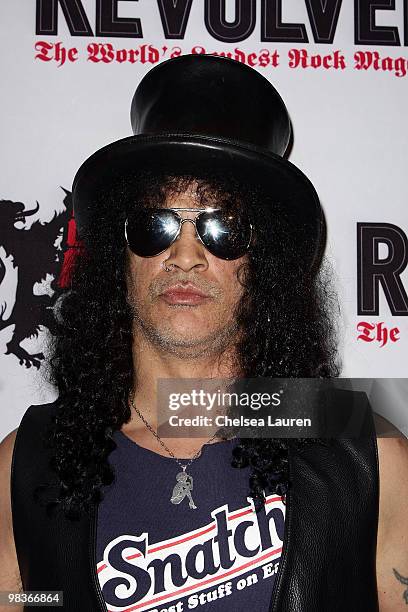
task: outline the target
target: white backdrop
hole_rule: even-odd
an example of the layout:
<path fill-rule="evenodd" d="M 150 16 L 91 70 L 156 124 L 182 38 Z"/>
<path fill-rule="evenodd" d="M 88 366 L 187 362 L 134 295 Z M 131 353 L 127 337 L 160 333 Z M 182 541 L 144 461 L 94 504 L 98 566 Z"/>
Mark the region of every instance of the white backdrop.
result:
<path fill-rule="evenodd" d="M 280 92 L 288 108 L 294 129 L 294 142 L 290 160 L 304 171 L 318 191 L 328 222 L 328 255 L 334 266 L 343 309 L 342 330 L 343 375 L 349 377 L 405 378 L 408 353 L 407 312 L 396 315 L 391 310 L 383 289 L 379 287 L 379 315 L 359 314 L 357 298 L 357 224 L 393 224 L 403 238 L 408 232 L 408 217 L 406 197 L 407 87 L 408 50 L 404 45 L 404 0 L 396 0 L 394 10 L 372 10 L 371 25 L 397 27 L 400 45 L 355 43 L 355 28 L 368 12 L 367 1 L 324 2 L 300 0 L 256 1 L 256 23 L 251 35 L 239 42 L 221 42 L 206 28 L 205 7 L 223 6 L 223 2 L 192 1 L 183 39 L 165 38 L 159 6 L 175 3 L 147 0 L 110 2 L 121 18 L 140 18 L 144 37 L 72 36 L 68 27 L 63 2 L 57 2 L 58 34 L 36 34 L 36 9 L 45 11 L 54 1 L 5 0 L 0 5 L 2 100 L 1 125 L 0 224 L 4 218 L 5 201 L 22 202 L 27 210 L 39 205 L 38 213 L 26 219 L 24 229 L 22 223 L 0 227 L 0 238 L 3 231 L 25 231 L 27 236 L 36 220 L 46 225 L 56 212 L 64 211 L 64 188 L 70 190 L 76 169 L 92 152 L 110 142 L 132 134 L 129 116 L 131 98 L 141 77 L 154 65 L 150 61 L 94 62 L 87 59 L 89 44 L 109 43 L 117 50 L 139 49 L 145 44 L 159 50 L 159 60 L 167 59 L 176 48 L 189 54 L 196 45 L 208 52 L 254 53 L 254 58 L 278 51 L 279 66 L 255 66 Z M 23 305 L 17 289 L 28 272 L 12 253 L 0 246 L 0 398 L 1 404 L 0 439 L 17 425 L 28 405 L 54 400 L 57 391 L 47 386 L 42 377 L 43 366 L 27 368 L 7 347 L 17 327 L 12 314 L 16 301 Z M 261 7 L 281 6 L 281 22 L 304 24 L 309 43 L 262 42 Z M 321 9 L 337 6 L 340 11 L 332 43 L 315 43 L 308 6 L 320 4 Z M 291 49 L 303 49 L 310 55 L 343 54 L 346 68 L 290 68 L 288 56 Z M 379 408 L 403 429 L 408 420 L 399 390 L 397 403 Z M 384 63 L 360 70 L 355 67 L 355 52 L 377 52 Z M 45 328 L 41 325 L 38 337 L 24 338 L 20 344 L 30 355 L 43 349 Z M 76 61 L 35 58 L 47 44 L 49 57 L 55 55 L 57 42 L 72 54 Z M 358 324 L 365 323 L 374 326 L 380 322 L 387 333 L 387 343 L 376 340 L 377 330 L 366 329 L 366 340 L 359 338 Z M 81 5 L 95 34 L 96 0 L 82 0 Z M 241 17 L 234 1 L 225 0 L 227 22 Z M 48 280 L 33 285 L 34 294 L 52 293 Z M 404 291 L 408 291 L 408 274 L 403 265 L 398 274 Z M 379 241 L 378 258 L 386 258 L 391 249 Z M 243 0 L 236 3 L 246 12 L 252 1 Z"/>

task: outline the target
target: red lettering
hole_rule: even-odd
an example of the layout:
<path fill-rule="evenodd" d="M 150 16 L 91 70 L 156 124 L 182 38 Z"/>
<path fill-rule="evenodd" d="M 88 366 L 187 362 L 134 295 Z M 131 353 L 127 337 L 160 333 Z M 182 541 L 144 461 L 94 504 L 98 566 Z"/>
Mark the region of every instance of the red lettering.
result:
<path fill-rule="evenodd" d="M 360 339 L 366 342 L 371 342 L 375 339 L 371 334 L 371 332 L 375 330 L 375 325 L 373 325 L 367 322 L 360 322 L 357 326 L 357 330 L 362 332 L 358 337 L 358 339 Z"/>
<path fill-rule="evenodd" d="M 383 322 L 381 322 L 377 324 L 377 332 L 376 337 L 377 341 L 381 343 L 380 347 L 384 346 L 387 343 L 388 339 L 388 329 L 385 327 Z"/>
<path fill-rule="evenodd" d="M 35 54 L 35 58 L 44 61 L 50 61 L 54 58 L 48 53 L 53 49 L 54 45 L 46 42 L 47 41 L 40 41 L 35 44 L 35 49 L 39 51 L 40 51 L 36 56 Z"/>
<path fill-rule="evenodd" d="M 35 59 L 39 59 L 43 61 L 55 61 L 59 63 L 58 67 L 64 65 L 66 61 L 75 62 L 78 58 L 78 51 L 75 47 L 66 49 L 60 41 L 54 44 L 43 41 L 38 41 L 35 45 L 35 49 L 40 52 L 35 55 Z"/>
<path fill-rule="evenodd" d="M 399 328 L 395 327 L 390 330 L 390 338 L 392 342 L 395 342 L 399 340 L 400 339 L 398 335 L 399 335 L 400 331 Z"/>
<path fill-rule="evenodd" d="M 307 49 L 301 49 L 291 48 L 288 53 L 288 57 L 289 61 L 288 64 L 290 68 L 308 68 L 310 67 L 316 69 L 323 66 L 325 69 L 329 69 L 333 68 L 342 70 L 346 68 L 345 57 L 339 50 L 337 50 L 329 54 L 325 55 L 316 54 L 312 55 L 308 53 Z"/>
<path fill-rule="evenodd" d="M 111 63 L 114 59 L 115 55 L 113 46 L 109 43 L 92 43 L 87 46 L 88 56 L 88 61 L 91 61 L 95 63 L 103 62 L 104 63 Z"/>
<path fill-rule="evenodd" d="M 359 51 L 354 54 L 355 65 L 355 69 L 368 71 L 369 69 L 394 72 L 395 76 L 400 77 L 406 76 L 408 72 L 408 60 L 403 57 L 394 58 L 389 56 L 381 57 L 378 51 Z"/>
<path fill-rule="evenodd" d="M 196 46 L 192 48 L 191 53 L 194 54 L 202 54 L 206 53 L 206 51 L 204 47 L 200 46 Z"/>
<path fill-rule="evenodd" d="M 362 340 L 366 342 L 371 342 L 375 341 L 380 344 L 380 348 L 386 345 L 388 341 L 395 342 L 399 340 L 400 329 L 396 327 L 389 329 L 384 322 L 372 323 L 362 321 L 357 324 L 357 331 L 362 332 L 357 337 L 358 340 Z"/>

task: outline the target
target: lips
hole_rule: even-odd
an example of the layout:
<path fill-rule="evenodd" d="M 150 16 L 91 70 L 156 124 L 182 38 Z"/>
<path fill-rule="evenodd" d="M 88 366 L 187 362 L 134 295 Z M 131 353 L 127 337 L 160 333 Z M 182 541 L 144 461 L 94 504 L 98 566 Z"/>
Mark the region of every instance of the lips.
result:
<path fill-rule="evenodd" d="M 176 285 L 165 290 L 160 296 L 167 304 L 178 304 L 195 305 L 203 303 L 212 298 L 193 285 L 190 284 L 186 286 Z"/>

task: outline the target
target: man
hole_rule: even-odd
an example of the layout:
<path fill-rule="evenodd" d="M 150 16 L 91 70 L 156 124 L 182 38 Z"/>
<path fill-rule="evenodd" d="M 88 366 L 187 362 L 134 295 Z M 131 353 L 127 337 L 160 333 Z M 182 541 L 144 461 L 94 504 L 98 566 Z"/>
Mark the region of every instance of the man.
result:
<path fill-rule="evenodd" d="M 2 511 L 1 590 L 63 590 L 64 610 L 179 610 L 199 608 L 211 610 L 368 610 L 393 611 L 406 609 L 405 581 L 408 574 L 407 517 L 404 500 L 408 498 L 408 449 L 404 438 L 365 439 L 332 441 L 328 444 L 277 439 L 209 440 L 201 438 L 163 438 L 157 434 L 157 381 L 162 378 L 323 377 L 337 375 L 330 293 L 320 268 L 324 242 L 324 219 L 313 186 L 301 172 L 282 157 L 290 138 L 290 122 L 278 92 L 258 73 L 236 62 L 209 56 L 183 56 L 154 67 L 140 83 L 131 108 L 135 136 L 110 144 L 85 162 L 75 177 L 73 192 L 76 217 L 84 248 L 60 308 L 50 364 L 52 379 L 59 389 L 57 404 L 30 407 L 19 426 L 1 444 Z M 40 439 L 55 417 L 46 446 Z M 346 391 L 341 400 L 348 404 L 352 397 Z"/>

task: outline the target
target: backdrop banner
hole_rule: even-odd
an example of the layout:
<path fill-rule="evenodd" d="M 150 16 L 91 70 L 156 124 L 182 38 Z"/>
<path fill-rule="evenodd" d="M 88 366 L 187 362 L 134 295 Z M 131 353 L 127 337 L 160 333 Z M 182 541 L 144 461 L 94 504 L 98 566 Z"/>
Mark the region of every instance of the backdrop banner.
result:
<path fill-rule="evenodd" d="M 408 140 L 408 124 L 405 120 L 408 86 L 408 0 L 74 0 L 3 0 L 0 7 L 2 76 L 1 153 L 3 170 L 0 176 L 0 392 L 2 412 L 0 439 L 17 426 L 28 405 L 55 400 L 57 391 L 45 381 L 46 340 L 51 324 L 51 310 L 59 295 L 63 274 L 76 242 L 71 196 L 72 180 L 80 164 L 98 148 L 131 134 L 130 103 L 140 79 L 156 64 L 184 53 L 225 55 L 250 66 L 269 79 L 281 94 L 290 114 L 294 135 L 289 159 L 310 178 L 320 197 L 328 225 L 327 257 L 331 263 L 341 306 L 341 335 L 342 377 L 358 378 L 377 399 L 375 407 L 407 434 L 408 412 L 401 398 L 407 389 L 406 368 L 408 357 L 408 209 L 406 199 L 406 144 Z M 399 399 L 386 405 L 390 394 Z"/>

